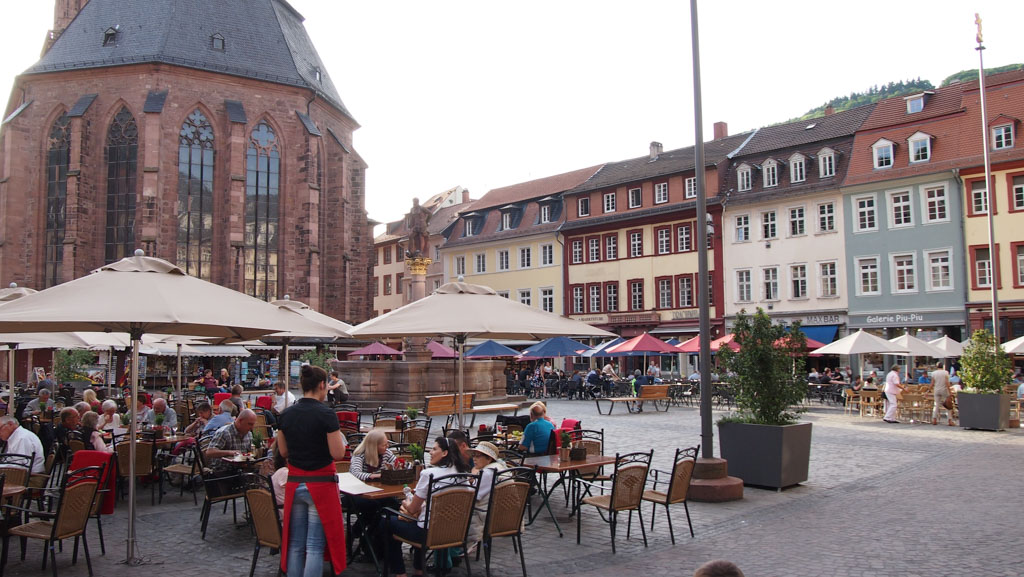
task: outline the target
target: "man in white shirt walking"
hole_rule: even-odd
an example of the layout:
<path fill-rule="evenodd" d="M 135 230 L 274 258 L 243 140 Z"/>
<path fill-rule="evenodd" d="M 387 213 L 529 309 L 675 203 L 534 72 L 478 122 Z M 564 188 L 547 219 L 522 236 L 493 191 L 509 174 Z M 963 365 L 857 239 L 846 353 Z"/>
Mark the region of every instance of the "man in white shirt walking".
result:
<path fill-rule="evenodd" d="M 889 423 L 897 423 L 898 396 L 904 389 L 900 377 L 900 365 L 893 365 L 888 375 L 887 373 L 884 391 L 886 399 L 885 413 L 883 420 Z"/>

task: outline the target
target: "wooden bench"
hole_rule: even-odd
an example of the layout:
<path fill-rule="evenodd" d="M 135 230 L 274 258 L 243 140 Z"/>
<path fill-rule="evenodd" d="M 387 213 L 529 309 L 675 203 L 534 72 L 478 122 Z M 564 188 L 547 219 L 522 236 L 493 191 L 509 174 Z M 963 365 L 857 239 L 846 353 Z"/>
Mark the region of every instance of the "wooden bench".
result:
<path fill-rule="evenodd" d="M 595 398 L 595 403 L 599 414 L 610 415 L 616 403 L 624 403 L 630 413 L 638 412 L 642 412 L 645 401 L 650 401 L 654 406 L 655 410 L 661 410 L 667 412 L 670 404 L 670 399 L 668 392 L 669 385 L 665 384 L 653 384 L 642 386 L 639 397 L 613 397 Z M 602 414 L 601 405 L 602 401 L 608 403 L 608 411 Z"/>
<path fill-rule="evenodd" d="M 512 411 L 514 416 L 518 414 L 518 410 L 520 409 L 520 405 L 515 403 L 502 403 L 498 404 L 493 404 L 475 405 L 468 409 L 464 410 L 465 414 L 471 415 L 471 419 L 469 426 L 475 425 L 475 416 L 478 414 L 488 414 L 492 413 L 497 414 Z"/>
<path fill-rule="evenodd" d="M 446 420 L 445 428 L 450 428 L 452 422 L 458 413 L 457 394 L 443 394 L 441 395 L 433 395 L 425 397 L 425 401 L 424 414 L 429 417 L 444 416 Z M 464 393 L 461 398 L 463 414 L 467 414 L 472 410 L 475 393 Z"/>

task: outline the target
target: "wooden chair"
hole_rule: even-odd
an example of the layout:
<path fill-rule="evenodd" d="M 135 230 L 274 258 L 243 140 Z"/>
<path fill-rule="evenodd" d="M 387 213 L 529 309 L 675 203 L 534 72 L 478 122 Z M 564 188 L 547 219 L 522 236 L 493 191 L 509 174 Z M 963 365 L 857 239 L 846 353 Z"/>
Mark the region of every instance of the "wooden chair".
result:
<path fill-rule="evenodd" d="M 861 402 L 860 392 L 849 389 L 845 389 L 845 396 L 844 415 L 860 414 L 860 400 Z"/>
<path fill-rule="evenodd" d="M 407 544 L 423 553 L 462 546 L 464 552 L 463 557 L 466 564 L 467 575 L 471 575 L 467 543 L 469 527 L 475 505 L 480 475 L 457 473 L 436 478 L 430 477 L 427 495 L 424 505 L 425 533 L 422 541 L 406 539 L 394 534 L 394 541 Z M 388 516 L 400 516 L 412 522 L 418 520 L 386 507 L 385 512 Z M 443 563 L 435 562 L 438 577 L 440 577 Z M 384 563 L 384 577 L 388 576 L 389 563 Z M 396 546 L 395 542 L 389 542 L 388 547 Z"/>
<path fill-rule="evenodd" d="M 588 486 L 593 489 L 599 490 L 602 494 L 583 497 L 576 508 L 577 530 L 577 543 L 580 544 L 582 505 L 589 505 L 608 513 L 612 545 L 612 553 L 615 554 L 615 539 L 619 513 L 628 511 L 627 540 L 630 532 L 632 512 L 637 510 L 645 547 L 648 545 L 640 507 L 648 473 L 653 455 L 653 450 L 649 452 L 635 452 L 621 455 L 617 454 L 613 473 L 611 477 L 611 489 L 609 494 L 603 494 L 607 487 L 576 478 L 573 483 Z M 576 489 L 574 494 L 581 495 L 583 489 Z"/>
<path fill-rule="evenodd" d="M 402 432 L 402 442 L 409 444 L 417 444 L 421 447 L 425 447 L 428 439 L 432 420 L 428 417 L 423 417 L 408 421 L 405 428 Z"/>
<path fill-rule="evenodd" d="M 40 519 L 9 528 L 4 537 L 2 553 L 0 553 L 0 574 L 6 565 L 10 537 L 14 536 L 26 539 L 43 540 L 48 551 L 54 575 L 57 576 L 56 557 L 56 550 L 58 543 L 65 539 L 74 538 L 72 565 L 77 562 L 79 537 L 83 545 L 89 576 L 93 575 L 85 528 L 87 524 L 98 486 L 98 480 L 102 475 L 102 467 L 88 467 L 68 473 L 59 495 L 55 512 L 35 511 L 9 505 L 4 506 L 9 510 L 16 510 Z M 42 570 L 46 569 L 47 557 L 44 552 Z M 21 559 L 25 559 L 25 552 L 23 548 Z"/>
<path fill-rule="evenodd" d="M 137 441 L 135 459 L 135 479 L 128 479 L 131 461 L 130 454 L 130 442 L 123 441 L 115 446 L 118 459 L 118 479 L 121 484 L 121 494 L 123 498 L 126 483 L 135 482 L 141 477 L 151 476 L 154 472 L 154 443 Z M 156 487 L 162 483 L 152 483 L 151 488 L 151 504 L 156 505 Z"/>
<path fill-rule="evenodd" d="M 876 417 L 880 415 L 883 405 L 880 391 L 862 390 L 860 393 L 860 416 L 863 417 L 869 414 Z"/>
<path fill-rule="evenodd" d="M 675 544 L 674 534 L 669 507 L 672 504 L 683 503 L 692 539 L 694 534 L 687 503 L 687 495 L 700 446 L 676 450 L 672 472 L 657 469 L 653 469 L 653 489 L 643 491 L 642 499 L 652 503 L 651 520 L 651 528 L 653 532 L 656 505 L 664 505 L 668 523 L 672 545 Z M 666 491 L 658 491 L 658 484 L 668 484 Z"/>
<path fill-rule="evenodd" d="M 523 546 L 521 538 L 523 527 L 523 518 L 531 490 L 535 482 L 535 475 L 532 468 L 524 467 L 515 467 L 493 474 L 486 520 L 484 527 L 482 547 L 485 555 L 485 576 L 490 577 L 490 560 L 494 537 L 512 537 L 514 547 L 519 551 L 523 573 L 523 577 L 527 577 Z"/>
<path fill-rule="evenodd" d="M 251 487 L 245 490 L 245 497 L 256 539 L 249 576 L 253 577 L 256 567 L 259 554 L 262 547 L 280 550 L 282 546 L 282 527 L 274 494 L 272 490 L 264 487 Z M 277 575 L 281 574 L 280 567 L 278 563 Z"/>

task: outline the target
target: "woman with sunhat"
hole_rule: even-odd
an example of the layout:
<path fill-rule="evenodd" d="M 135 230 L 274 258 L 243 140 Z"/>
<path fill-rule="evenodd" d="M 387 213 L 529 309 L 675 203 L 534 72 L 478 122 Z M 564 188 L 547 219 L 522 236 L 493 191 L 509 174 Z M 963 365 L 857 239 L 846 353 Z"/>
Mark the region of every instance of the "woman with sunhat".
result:
<path fill-rule="evenodd" d="M 470 548 L 481 540 L 488 509 L 491 488 L 493 483 L 494 474 L 508 468 L 506 463 L 500 457 L 499 450 L 492 443 L 485 441 L 480 441 L 476 447 L 469 449 L 473 462 L 473 474 L 481 474 L 480 485 L 478 489 L 476 505 L 470 525 L 467 542 L 470 544 Z"/>

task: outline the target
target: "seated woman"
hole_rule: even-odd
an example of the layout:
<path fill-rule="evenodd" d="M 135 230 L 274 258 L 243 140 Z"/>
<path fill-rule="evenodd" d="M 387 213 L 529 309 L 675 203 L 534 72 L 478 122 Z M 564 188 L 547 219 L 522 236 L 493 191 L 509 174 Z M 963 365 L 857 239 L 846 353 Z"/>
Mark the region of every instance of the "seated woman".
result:
<path fill-rule="evenodd" d="M 91 410 L 99 413 L 101 409 L 101 404 L 96 393 L 93 389 L 89 388 L 83 391 L 83 402 L 87 402 L 89 405 Z"/>
<path fill-rule="evenodd" d="M 117 428 L 121 428 L 120 416 L 117 412 L 117 403 L 111 399 L 106 399 L 101 406 L 102 413 L 99 417 L 99 421 L 98 428 L 102 430 L 112 430 Z"/>
<path fill-rule="evenodd" d="M 380 471 L 384 465 L 393 465 L 397 456 L 390 450 L 386 434 L 381 429 L 374 429 L 366 434 L 362 441 L 353 452 L 349 472 L 363 481 L 374 480 L 379 480 L 381 476 Z"/>
<path fill-rule="evenodd" d="M 79 434 L 87 450 L 88 449 L 105 452 L 113 452 L 113 447 L 105 443 L 102 437 L 102 433 L 97 428 L 99 420 L 99 416 L 96 412 L 88 411 L 82 416 L 79 430 Z"/>
<path fill-rule="evenodd" d="M 481 474 L 481 478 L 472 520 L 470 524 L 468 542 L 470 546 L 481 541 L 489 504 L 490 492 L 493 482 L 494 474 L 508 468 L 506 463 L 500 459 L 497 447 L 488 441 L 480 441 L 476 447 L 470 450 L 473 461 L 473 468 L 472 472 Z"/>
<path fill-rule="evenodd" d="M 398 577 L 407 577 L 401 547 L 398 542 L 393 541 L 392 536 L 397 535 L 410 540 L 423 540 L 426 535 L 426 499 L 432 477 L 436 478 L 456 473 L 466 473 L 470 471 L 470 466 L 462 457 L 459 451 L 453 450 L 448 439 L 444 437 L 437 437 L 430 453 L 430 466 L 423 470 L 412 496 L 401 505 L 401 512 L 408 516 L 419 518 L 415 524 L 397 517 L 385 518 L 385 532 L 390 545 L 387 550 L 387 559 L 391 572 Z M 423 565 L 423 549 L 413 548 L 413 565 L 417 575 L 422 575 Z"/>
<path fill-rule="evenodd" d="M 537 402 L 532 405 L 530 409 L 530 414 L 531 422 L 525 427 L 520 445 L 518 449 L 531 455 L 542 455 L 547 454 L 550 438 L 554 430 L 554 425 L 546 416 L 546 408 L 543 403 Z"/>

